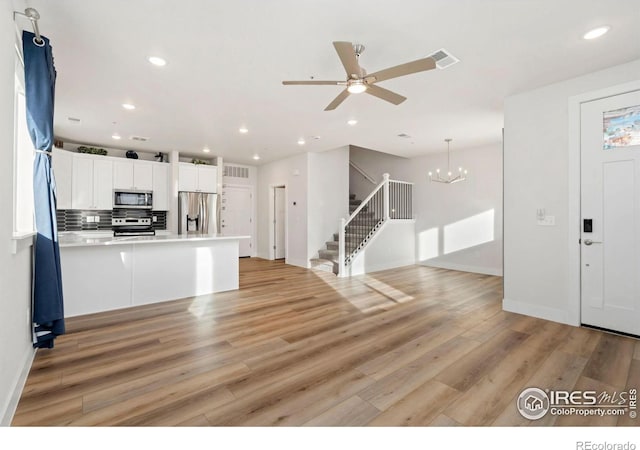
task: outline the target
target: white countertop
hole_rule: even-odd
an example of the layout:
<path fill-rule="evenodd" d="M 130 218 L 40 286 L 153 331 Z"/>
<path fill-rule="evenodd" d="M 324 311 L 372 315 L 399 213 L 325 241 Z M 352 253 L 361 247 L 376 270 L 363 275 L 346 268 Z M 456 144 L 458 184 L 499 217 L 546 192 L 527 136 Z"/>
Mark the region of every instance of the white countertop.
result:
<path fill-rule="evenodd" d="M 210 235 L 196 235 L 158 234 L 154 236 L 115 236 L 111 233 L 105 232 L 60 232 L 59 237 L 59 247 L 75 247 L 98 246 L 135 244 L 153 244 L 200 241 L 217 241 L 247 239 L 251 236 L 232 236 Z"/>

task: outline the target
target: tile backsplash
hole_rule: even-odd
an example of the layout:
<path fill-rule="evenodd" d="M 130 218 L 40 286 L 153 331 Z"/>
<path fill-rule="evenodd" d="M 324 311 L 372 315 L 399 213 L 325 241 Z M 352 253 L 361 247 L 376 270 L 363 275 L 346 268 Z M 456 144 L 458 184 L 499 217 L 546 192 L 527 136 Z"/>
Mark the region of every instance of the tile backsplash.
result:
<path fill-rule="evenodd" d="M 166 230 L 167 216 L 167 211 L 129 210 L 118 209 L 114 210 L 57 210 L 57 224 L 59 232 L 70 231 L 110 231 L 112 228 L 112 218 L 150 217 L 155 219 L 152 224 L 154 230 Z"/>

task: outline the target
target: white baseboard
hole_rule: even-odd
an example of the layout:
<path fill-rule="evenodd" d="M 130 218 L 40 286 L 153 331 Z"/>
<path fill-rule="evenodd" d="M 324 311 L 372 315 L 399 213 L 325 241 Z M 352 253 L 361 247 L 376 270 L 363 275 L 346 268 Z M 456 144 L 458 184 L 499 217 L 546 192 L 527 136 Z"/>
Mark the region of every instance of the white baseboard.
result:
<path fill-rule="evenodd" d="M 423 261 L 419 262 L 420 265 L 451 270 L 477 273 L 496 276 L 503 276 L 502 268 L 494 268 L 479 266 L 464 265 L 453 263 L 429 260 L 430 261 Z"/>
<path fill-rule="evenodd" d="M 286 264 L 287 264 L 304 268 L 310 268 L 310 262 L 307 260 L 300 260 L 300 261 L 293 259 L 290 258 L 285 260 Z"/>
<path fill-rule="evenodd" d="M 503 310 L 510 312 L 526 315 L 569 325 L 575 326 L 577 325 L 568 319 L 568 312 L 564 310 L 553 308 L 547 306 L 537 305 L 511 300 L 504 298 L 503 301 Z"/>
<path fill-rule="evenodd" d="M 368 273 L 385 270 L 393 269 L 406 266 L 415 265 L 415 259 L 404 259 L 406 260 L 386 261 L 382 262 L 378 264 L 371 264 L 367 265 L 367 269 L 366 272 Z"/>
<path fill-rule="evenodd" d="M 2 412 L 2 418 L 0 422 L 0 426 L 5 427 L 10 426 L 17 407 L 29 373 L 36 353 L 36 349 L 32 349 L 32 351 L 28 353 L 21 371 L 13 389 L 11 396 L 4 412 Z"/>

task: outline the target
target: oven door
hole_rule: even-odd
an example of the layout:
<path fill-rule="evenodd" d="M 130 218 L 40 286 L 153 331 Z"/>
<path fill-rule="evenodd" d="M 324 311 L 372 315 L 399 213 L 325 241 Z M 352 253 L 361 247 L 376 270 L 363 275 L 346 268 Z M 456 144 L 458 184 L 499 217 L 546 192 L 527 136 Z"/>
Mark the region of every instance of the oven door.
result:
<path fill-rule="evenodd" d="M 153 204 L 152 199 L 153 195 L 151 191 L 130 191 L 114 190 L 113 205 L 114 208 L 123 208 L 146 209 L 152 209 Z"/>

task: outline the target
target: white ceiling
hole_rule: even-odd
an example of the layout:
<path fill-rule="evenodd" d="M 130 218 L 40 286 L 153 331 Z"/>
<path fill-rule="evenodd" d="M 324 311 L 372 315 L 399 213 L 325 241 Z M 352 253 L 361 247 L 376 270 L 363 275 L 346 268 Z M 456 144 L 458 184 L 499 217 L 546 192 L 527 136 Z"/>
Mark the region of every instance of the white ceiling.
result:
<path fill-rule="evenodd" d="M 363 0 L 134 0 L 30 0 L 25 3 L 41 12 L 40 31 L 52 40 L 57 74 L 55 133 L 64 140 L 144 151 L 176 151 L 204 157 L 201 149 L 206 146 L 229 161 L 254 164 L 253 154 L 261 155 L 260 164 L 304 151 L 321 151 L 351 144 L 407 157 L 445 149 L 444 138 L 453 137 L 452 150 L 496 143 L 501 139 L 503 99 L 509 95 L 640 58 L 640 3 L 636 0 L 416 0 L 381 1 Z M 325 106 L 342 90 L 340 86 L 282 86 L 281 80 L 344 79 L 344 71 L 331 43 L 340 40 L 362 43 L 367 48 L 359 60 L 369 73 L 426 56 L 443 47 L 462 61 L 446 69 L 420 73 L 379 83 L 409 98 L 398 107 L 366 94 L 352 95 L 336 111 L 324 112 Z M 592 42 L 581 39 L 585 32 L 604 23 L 613 27 L 607 35 Z M 147 62 L 149 55 L 163 56 L 169 64 L 158 69 Z M 150 137 L 146 144 L 127 140 L 130 135 Z M 125 102 L 136 104 L 136 111 L 125 111 L 120 105 Z M 351 117 L 360 121 L 354 128 L 345 124 Z M 115 131 L 124 137 L 120 142 L 110 139 Z M 241 124 L 249 128 L 247 135 L 237 132 Z M 68 117 L 81 118 L 81 123 L 70 123 Z M 306 138 L 306 146 L 296 144 L 300 137 Z M 406 133 L 412 138 L 398 138 L 399 133 Z"/>

